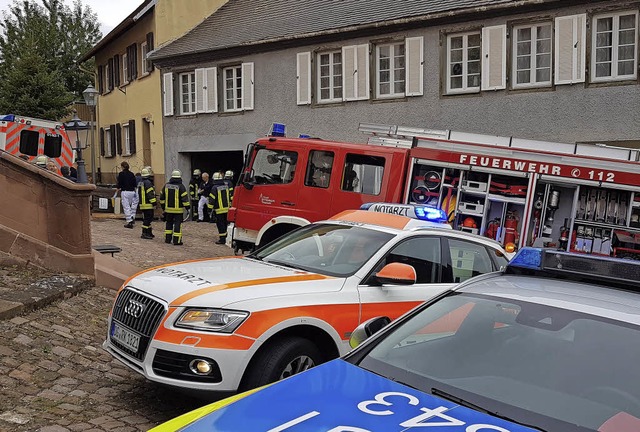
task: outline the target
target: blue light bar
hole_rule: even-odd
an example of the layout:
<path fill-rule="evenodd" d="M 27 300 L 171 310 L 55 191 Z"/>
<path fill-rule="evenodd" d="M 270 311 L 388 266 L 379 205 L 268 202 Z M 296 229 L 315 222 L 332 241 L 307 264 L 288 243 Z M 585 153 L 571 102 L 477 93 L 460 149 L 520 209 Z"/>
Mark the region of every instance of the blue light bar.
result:
<path fill-rule="evenodd" d="M 517 267 L 538 270 L 542 269 L 542 258 L 543 250 L 539 248 L 535 248 L 525 247 L 520 250 L 513 259 L 509 262 L 508 266 L 513 267 Z"/>
<path fill-rule="evenodd" d="M 443 210 L 419 205 L 410 205 L 391 203 L 365 203 L 359 209 L 364 210 L 403 216 L 415 219 L 437 223 L 446 223 L 448 219 L 447 216 Z"/>
<path fill-rule="evenodd" d="M 11 114 L 7 115 L 0 115 L 0 121 L 4 121 L 13 122 L 15 121 L 15 115 Z"/>
<path fill-rule="evenodd" d="M 277 123 L 273 123 L 271 129 L 269 136 L 280 137 L 285 137 L 286 135 L 286 125 L 284 124 Z"/>
<path fill-rule="evenodd" d="M 300 134 L 298 138 L 305 139 L 311 138 L 311 136 L 306 134 Z"/>

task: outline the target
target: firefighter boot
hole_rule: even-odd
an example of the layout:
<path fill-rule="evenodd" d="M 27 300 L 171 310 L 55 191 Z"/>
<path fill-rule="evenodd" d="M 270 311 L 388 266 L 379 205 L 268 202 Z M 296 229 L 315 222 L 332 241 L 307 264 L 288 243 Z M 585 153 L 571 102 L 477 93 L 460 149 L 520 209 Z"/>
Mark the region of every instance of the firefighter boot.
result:
<path fill-rule="evenodd" d="M 149 233 L 150 228 L 143 228 L 141 238 L 144 239 L 153 239 Z"/>
<path fill-rule="evenodd" d="M 219 238 L 219 240 L 215 242 L 215 244 L 222 245 L 224 245 L 226 242 L 225 238 Z"/>
<path fill-rule="evenodd" d="M 148 234 L 152 239 L 156 237 L 155 236 L 152 231 L 152 227 L 149 227 L 148 230 Z"/>
<path fill-rule="evenodd" d="M 172 234 L 166 234 L 165 237 L 165 243 L 169 244 L 172 243 Z"/>

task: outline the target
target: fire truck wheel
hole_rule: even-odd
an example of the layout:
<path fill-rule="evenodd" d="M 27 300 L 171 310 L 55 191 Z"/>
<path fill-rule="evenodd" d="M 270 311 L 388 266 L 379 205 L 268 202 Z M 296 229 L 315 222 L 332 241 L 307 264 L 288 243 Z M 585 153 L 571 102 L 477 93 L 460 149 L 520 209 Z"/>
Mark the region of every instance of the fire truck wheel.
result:
<path fill-rule="evenodd" d="M 293 336 L 279 339 L 270 343 L 262 349 L 251 363 L 249 369 L 246 373 L 241 386 L 242 391 L 258 387 L 277 381 L 306 370 L 321 363 L 323 359 L 317 347 L 309 340 L 301 337 Z"/>

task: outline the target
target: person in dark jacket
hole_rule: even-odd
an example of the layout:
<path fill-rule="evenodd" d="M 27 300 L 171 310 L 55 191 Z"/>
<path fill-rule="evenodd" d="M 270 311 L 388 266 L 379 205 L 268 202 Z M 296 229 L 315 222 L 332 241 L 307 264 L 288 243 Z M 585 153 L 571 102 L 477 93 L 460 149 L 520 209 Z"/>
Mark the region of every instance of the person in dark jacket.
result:
<path fill-rule="evenodd" d="M 117 188 L 116 195 L 119 191 L 121 195 L 122 206 L 124 211 L 126 222 L 127 222 L 123 227 L 132 229 L 134 225 L 135 217 L 138 204 L 138 196 L 136 190 L 137 182 L 134 174 L 129 170 L 129 164 L 125 161 L 121 162 L 122 171 L 118 174 L 117 181 Z"/>
<path fill-rule="evenodd" d="M 60 169 L 62 176 L 68 180 L 72 181 L 73 182 L 77 182 L 77 178 L 72 176 L 71 174 L 70 167 L 66 166 L 62 166 Z"/>
<path fill-rule="evenodd" d="M 202 180 L 198 190 L 199 200 L 197 205 L 198 217 L 197 221 L 202 222 L 206 220 L 205 216 L 208 216 L 208 210 L 207 212 L 209 196 L 211 192 L 212 186 L 208 173 L 204 172 L 202 175 Z"/>
<path fill-rule="evenodd" d="M 183 245 L 182 238 L 181 226 L 183 219 L 184 208 L 190 208 L 190 201 L 188 192 L 183 183 L 181 178 L 182 174 L 179 170 L 173 170 L 170 181 L 164 185 L 160 195 L 160 203 L 166 215 L 165 238 L 165 242 L 170 244 L 173 240 L 173 245 Z"/>
<path fill-rule="evenodd" d="M 154 237 L 151 224 L 153 219 L 154 209 L 157 201 L 150 170 L 144 167 L 141 172 L 141 181 L 139 182 L 137 187 L 140 205 L 140 208 L 143 214 L 143 222 L 141 239 L 153 239 Z"/>

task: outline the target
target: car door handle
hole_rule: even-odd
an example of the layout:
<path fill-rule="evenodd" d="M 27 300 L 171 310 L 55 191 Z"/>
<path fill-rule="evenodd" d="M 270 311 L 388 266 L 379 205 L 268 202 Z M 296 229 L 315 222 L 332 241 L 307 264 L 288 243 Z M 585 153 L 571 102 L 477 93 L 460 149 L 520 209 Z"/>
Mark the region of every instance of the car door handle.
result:
<path fill-rule="evenodd" d="M 287 201 L 282 201 L 281 204 L 287 206 L 295 206 L 295 203 Z"/>

